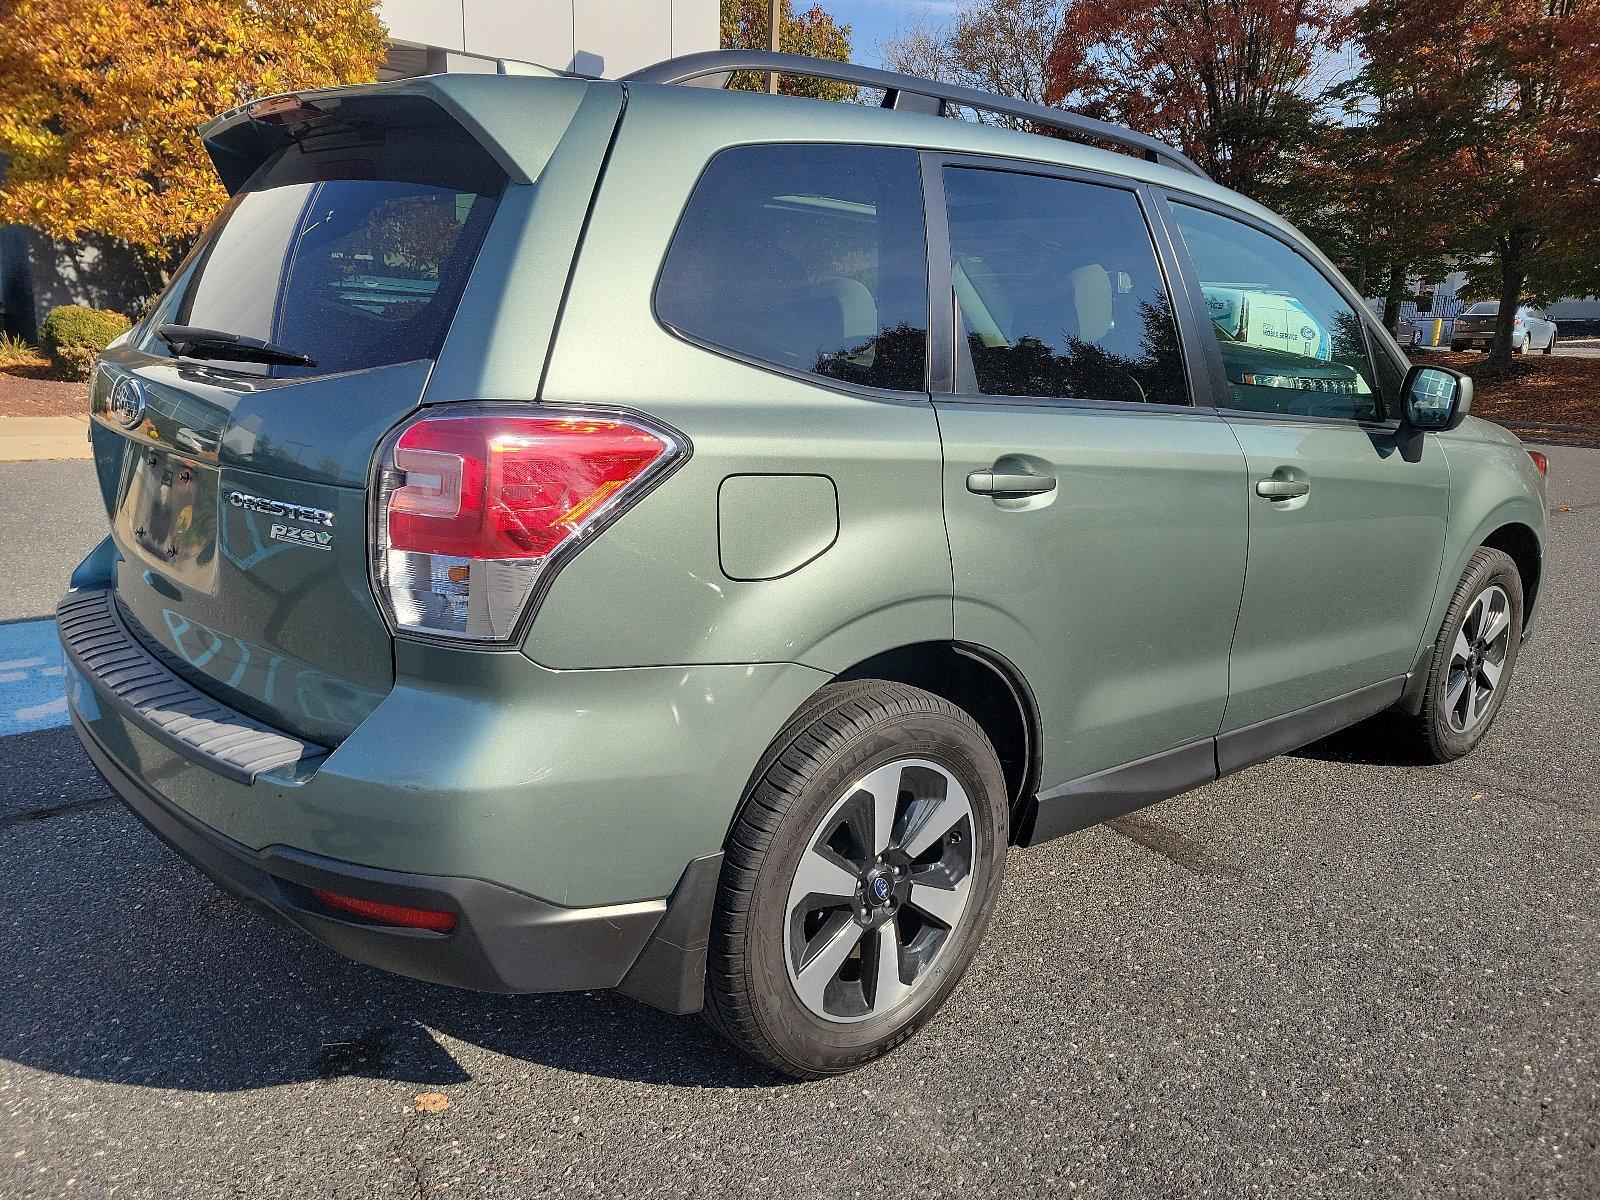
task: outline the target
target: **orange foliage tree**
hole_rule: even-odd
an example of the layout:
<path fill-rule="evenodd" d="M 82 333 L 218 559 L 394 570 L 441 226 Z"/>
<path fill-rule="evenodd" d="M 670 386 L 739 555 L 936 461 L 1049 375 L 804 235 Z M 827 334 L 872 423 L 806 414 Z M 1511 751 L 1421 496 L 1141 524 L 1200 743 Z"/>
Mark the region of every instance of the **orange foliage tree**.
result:
<path fill-rule="evenodd" d="M 1347 7 L 1338 0 L 1077 0 L 1069 5 L 1049 63 L 1050 101 L 1154 134 L 1179 146 L 1217 181 L 1274 206 L 1296 208 L 1286 190 L 1299 178 L 1296 168 L 1316 134 L 1326 87 L 1318 74 L 1328 54 L 1344 37 Z"/>
<path fill-rule="evenodd" d="M 96 233 L 136 248 L 157 278 L 164 275 L 217 213 L 226 198 L 195 131 L 204 120 L 245 101 L 287 90 L 373 80 L 386 42 L 373 0 L 0 0 L 0 153 L 9 159 L 0 188 L 0 222 L 24 223 L 65 241 Z"/>
<path fill-rule="evenodd" d="M 816 4 L 804 12 L 796 13 L 790 0 L 780 0 L 780 50 L 784 52 L 837 61 L 848 61 L 851 53 L 851 26 L 837 24 L 821 6 Z M 770 48 L 770 0 L 721 0 L 721 47 L 765 50 Z M 848 85 L 795 76 L 781 76 L 779 87 L 780 94 L 846 101 L 856 98 L 856 89 Z M 732 85 L 736 88 L 764 91 L 767 87 L 765 76 L 751 71 L 735 74 Z"/>

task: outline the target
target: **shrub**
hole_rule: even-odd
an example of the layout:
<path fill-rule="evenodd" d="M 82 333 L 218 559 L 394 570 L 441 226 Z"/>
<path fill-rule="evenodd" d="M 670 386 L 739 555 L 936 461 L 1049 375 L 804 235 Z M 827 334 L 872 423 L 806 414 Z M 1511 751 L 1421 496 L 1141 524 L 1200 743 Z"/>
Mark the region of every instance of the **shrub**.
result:
<path fill-rule="evenodd" d="M 38 352 L 24 339 L 7 334 L 0 334 L 0 368 L 37 365 L 39 358 Z"/>
<path fill-rule="evenodd" d="M 129 326 L 128 320 L 119 313 L 71 305 L 54 308 L 40 325 L 40 350 L 49 360 L 54 371 L 64 379 L 86 379 L 96 355 Z"/>

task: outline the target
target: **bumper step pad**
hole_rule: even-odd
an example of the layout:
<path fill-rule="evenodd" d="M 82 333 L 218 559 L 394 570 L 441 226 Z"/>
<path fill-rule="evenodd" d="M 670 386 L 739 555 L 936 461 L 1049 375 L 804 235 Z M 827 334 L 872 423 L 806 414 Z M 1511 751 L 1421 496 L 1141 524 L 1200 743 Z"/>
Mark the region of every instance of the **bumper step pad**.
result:
<path fill-rule="evenodd" d="M 57 607 L 57 625 L 63 645 L 74 667 L 92 684 L 98 696 L 139 729 L 190 760 L 237 782 L 250 783 L 261 773 L 325 755 L 326 748 L 273 729 L 210 698 L 172 672 L 135 639 L 119 616 L 111 593 L 105 589 L 70 592 Z"/>

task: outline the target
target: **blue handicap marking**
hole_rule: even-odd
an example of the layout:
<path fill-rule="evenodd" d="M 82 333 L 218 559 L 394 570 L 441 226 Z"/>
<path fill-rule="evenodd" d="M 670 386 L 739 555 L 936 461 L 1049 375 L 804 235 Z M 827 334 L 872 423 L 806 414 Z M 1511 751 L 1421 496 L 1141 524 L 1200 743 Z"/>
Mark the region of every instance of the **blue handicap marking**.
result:
<path fill-rule="evenodd" d="M 0 624 L 0 737 L 64 726 L 69 722 L 64 686 L 64 654 L 52 619 Z"/>

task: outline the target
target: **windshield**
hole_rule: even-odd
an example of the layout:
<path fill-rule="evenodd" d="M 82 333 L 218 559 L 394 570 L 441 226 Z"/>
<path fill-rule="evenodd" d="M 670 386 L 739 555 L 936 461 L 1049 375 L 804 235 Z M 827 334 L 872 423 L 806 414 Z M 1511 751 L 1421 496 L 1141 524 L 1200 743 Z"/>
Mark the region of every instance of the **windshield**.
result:
<path fill-rule="evenodd" d="M 1467 316 L 1494 315 L 1498 312 L 1498 302 L 1479 302 L 1469 307 L 1463 314 Z"/>

